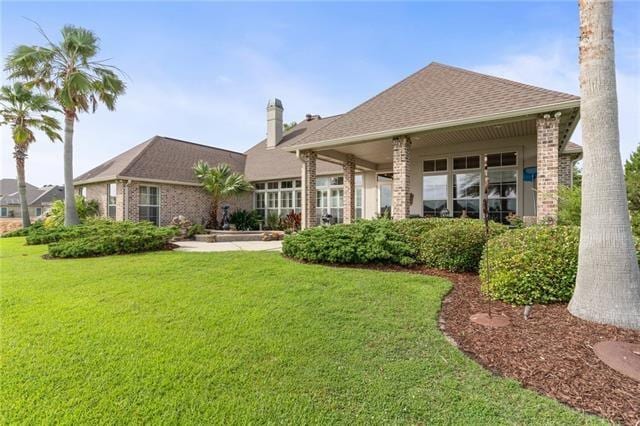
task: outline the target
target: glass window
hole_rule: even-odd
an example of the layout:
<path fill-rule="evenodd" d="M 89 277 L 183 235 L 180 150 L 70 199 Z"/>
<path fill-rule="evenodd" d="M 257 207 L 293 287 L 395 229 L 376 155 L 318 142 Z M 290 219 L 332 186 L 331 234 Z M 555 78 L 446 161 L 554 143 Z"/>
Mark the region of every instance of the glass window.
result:
<path fill-rule="evenodd" d="M 423 216 L 440 216 L 442 210 L 447 207 L 447 175 L 441 174 L 439 175 L 427 175 L 423 176 Z"/>
<path fill-rule="evenodd" d="M 116 201 L 117 189 L 115 183 L 111 183 L 107 185 L 107 213 L 109 218 L 116 219 Z"/>
<path fill-rule="evenodd" d="M 343 223 L 343 189 L 332 189 L 330 193 L 331 194 L 330 201 L 330 213 L 332 217 L 333 223 Z"/>
<path fill-rule="evenodd" d="M 87 196 L 87 188 L 85 187 L 81 187 L 80 191 L 80 195 L 84 198 L 88 197 Z"/>
<path fill-rule="evenodd" d="M 283 191 L 280 193 L 281 201 L 281 213 L 282 215 L 287 214 L 292 210 L 293 210 L 294 205 L 293 204 L 293 192 L 291 191 Z"/>
<path fill-rule="evenodd" d="M 363 216 L 363 211 L 362 207 L 363 203 L 363 191 L 362 187 L 356 187 L 356 197 L 355 202 L 356 218 L 362 218 Z"/>
<path fill-rule="evenodd" d="M 427 160 L 423 162 L 423 171 L 425 172 L 446 171 L 447 169 L 447 159 L 437 159 L 433 160 Z"/>
<path fill-rule="evenodd" d="M 3 217 L 7 217 L 8 215 L 8 209 L 7 207 L 4 207 L 0 208 L 0 216 Z"/>
<path fill-rule="evenodd" d="M 475 169 L 480 167 L 480 156 L 466 156 L 464 157 L 455 157 L 453 160 L 453 170 L 470 169 Z"/>
<path fill-rule="evenodd" d="M 278 182 L 268 182 L 267 185 L 267 189 L 271 190 L 272 189 L 278 189 Z"/>
<path fill-rule="evenodd" d="M 255 208 L 257 212 L 260 216 L 261 218 L 265 218 L 266 198 L 266 194 L 263 192 L 256 192 L 255 195 Z"/>
<path fill-rule="evenodd" d="M 458 173 L 454 174 L 453 193 L 453 217 L 466 216 L 476 218 L 480 218 L 480 172 L 470 172 L 466 173 Z"/>
<path fill-rule="evenodd" d="M 36 207 L 35 210 L 35 216 L 38 217 L 42 215 L 42 208 L 40 207 Z"/>
<path fill-rule="evenodd" d="M 335 186 L 339 185 L 343 185 L 343 178 L 342 176 L 338 176 L 336 177 L 331 177 L 330 180 L 330 185 Z"/>
<path fill-rule="evenodd" d="M 363 184 L 363 176 L 361 175 L 356 175 L 355 178 L 355 185 L 358 186 L 362 186 Z"/>
<path fill-rule="evenodd" d="M 295 191 L 295 209 L 294 209 L 296 213 L 300 213 L 302 209 L 302 192 L 300 191 Z"/>
<path fill-rule="evenodd" d="M 293 187 L 293 181 L 283 181 L 280 183 L 280 187 L 284 189 L 294 188 Z"/>
<path fill-rule="evenodd" d="M 489 215 L 491 219 L 504 223 L 507 223 L 506 217 L 511 213 L 516 215 L 517 207 L 517 177 L 516 170 L 489 170 L 489 192 L 488 199 Z"/>
<path fill-rule="evenodd" d="M 265 188 L 265 183 L 261 182 L 263 183 L 255 183 L 254 185 L 254 189 L 257 190 L 264 190 Z"/>
<path fill-rule="evenodd" d="M 508 152 L 504 153 L 491 154 L 487 156 L 488 167 L 492 167 L 511 166 L 516 165 L 517 161 L 516 152 Z"/>
<path fill-rule="evenodd" d="M 302 184 L 301 180 L 296 180 L 295 182 L 295 186 L 296 188 L 300 188 L 302 185 Z"/>
<path fill-rule="evenodd" d="M 329 186 L 329 178 L 325 177 L 318 177 L 316 180 L 316 187 L 322 187 Z"/>
<path fill-rule="evenodd" d="M 267 193 L 267 207 L 269 210 L 278 209 L 278 192 L 271 192 Z"/>
<path fill-rule="evenodd" d="M 158 187 L 148 186 L 139 186 L 139 220 L 144 221 L 144 220 L 149 221 L 159 226 L 159 192 Z"/>

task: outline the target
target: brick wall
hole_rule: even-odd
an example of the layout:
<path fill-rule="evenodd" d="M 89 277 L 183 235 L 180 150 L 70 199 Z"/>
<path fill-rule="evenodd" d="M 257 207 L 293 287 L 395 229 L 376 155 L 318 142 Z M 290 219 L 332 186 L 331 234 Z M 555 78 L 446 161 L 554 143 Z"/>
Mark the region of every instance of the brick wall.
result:
<path fill-rule="evenodd" d="M 537 212 L 538 222 L 553 222 L 557 221 L 558 207 L 559 165 L 559 130 L 560 114 L 556 112 L 556 116 L 552 116 L 548 114 L 541 118 L 537 119 Z"/>
<path fill-rule="evenodd" d="M 393 180 L 392 203 L 392 213 L 393 219 L 399 220 L 409 217 L 410 211 L 410 150 L 411 142 L 409 137 L 405 136 L 393 139 Z"/>
<path fill-rule="evenodd" d="M 194 223 L 206 224 L 210 216 L 212 206 L 211 195 L 198 186 L 133 182 L 128 185 L 128 219 L 135 221 L 139 220 L 139 187 L 142 185 L 159 187 L 160 197 L 160 226 L 169 225 L 173 217 L 180 215 L 184 216 Z M 225 203 L 230 205 L 230 212 L 240 209 L 252 210 L 252 193 L 247 193 L 240 196 L 228 198 L 221 202 L 218 214 L 218 220 L 222 218 L 222 207 Z"/>

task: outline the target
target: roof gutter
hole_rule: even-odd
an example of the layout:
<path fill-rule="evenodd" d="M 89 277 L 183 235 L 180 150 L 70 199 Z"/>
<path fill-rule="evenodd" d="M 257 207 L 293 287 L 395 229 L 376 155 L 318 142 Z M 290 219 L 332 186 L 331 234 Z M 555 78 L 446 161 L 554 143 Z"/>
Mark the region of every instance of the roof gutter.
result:
<path fill-rule="evenodd" d="M 413 126 L 382 131 L 340 138 L 284 147 L 282 149 L 291 152 L 308 149 L 330 147 L 390 138 L 404 134 L 421 132 L 446 128 L 476 124 L 484 122 L 514 118 L 519 116 L 539 114 L 555 110 L 580 107 L 580 99 L 565 101 L 557 103 L 486 115 L 445 121 L 423 125 Z"/>
<path fill-rule="evenodd" d="M 111 177 L 103 177 L 74 182 L 74 186 L 78 185 L 82 185 L 105 182 L 109 182 L 117 180 L 124 180 L 142 182 L 155 183 L 168 184 L 188 186 L 202 186 L 196 182 L 191 182 L 177 181 L 167 180 L 148 178 L 116 175 Z"/>

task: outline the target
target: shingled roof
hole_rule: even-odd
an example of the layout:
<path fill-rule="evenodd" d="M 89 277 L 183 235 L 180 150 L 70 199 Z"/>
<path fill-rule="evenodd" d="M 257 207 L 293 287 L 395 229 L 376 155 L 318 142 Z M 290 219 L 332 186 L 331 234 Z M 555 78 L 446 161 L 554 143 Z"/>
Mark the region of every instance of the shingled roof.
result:
<path fill-rule="evenodd" d="M 242 173 L 245 165 L 245 155 L 241 153 L 161 136 L 154 137 L 138 145 L 81 175 L 74 180 L 74 184 L 79 184 L 106 181 L 118 179 L 129 179 L 180 183 L 185 184 L 198 184 L 197 180 L 193 172 L 193 166 L 199 160 L 203 160 L 212 165 L 223 163 L 229 164 L 233 170 Z"/>
<path fill-rule="evenodd" d="M 286 144 L 294 143 L 298 140 L 338 119 L 340 115 L 322 118 L 317 116 L 300 122 L 296 126 L 284 133 L 282 140 L 276 149 L 266 149 L 266 139 L 261 141 L 246 152 L 245 176 L 248 180 L 253 181 L 301 177 L 301 162 L 294 153 L 288 152 L 278 148 Z M 316 166 L 318 175 L 342 173 L 342 166 L 318 160 Z"/>
<path fill-rule="evenodd" d="M 307 145 L 391 131 L 485 117 L 516 111 L 524 111 L 532 108 L 575 103 L 580 98 L 570 94 L 558 92 L 433 62 L 422 69 L 365 102 L 309 135 L 294 141 L 284 142 L 282 146 L 290 150 L 296 149 Z"/>

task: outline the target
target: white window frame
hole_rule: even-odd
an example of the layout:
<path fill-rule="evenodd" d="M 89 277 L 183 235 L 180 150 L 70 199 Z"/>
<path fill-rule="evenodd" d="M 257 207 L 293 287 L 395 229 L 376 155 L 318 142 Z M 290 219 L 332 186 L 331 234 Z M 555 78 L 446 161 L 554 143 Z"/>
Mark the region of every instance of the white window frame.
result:
<path fill-rule="evenodd" d="M 109 213 L 110 207 L 113 206 L 114 210 L 114 216 L 112 217 L 115 221 L 117 214 L 117 182 L 107 183 L 107 189 L 106 212 L 106 217 L 107 217 L 111 218 L 111 217 Z M 112 184 L 115 190 L 115 194 L 111 195 L 111 188 Z M 112 196 L 115 200 L 113 204 L 110 204 L 110 199 Z"/>
<path fill-rule="evenodd" d="M 523 215 L 524 186 L 522 178 L 523 168 L 523 146 L 505 146 L 479 151 L 470 151 L 442 154 L 434 154 L 418 157 L 422 169 L 423 161 L 447 158 L 448 194 L 447 208 L 450 216 L 453 216 L 453 176 L 455 172 L 453 169 L 453 157 L 473 156 L 477 155 L 480 156 L 480 217 L 482 217 L 482 200 L 484 196 L 484 156 L 494 154 L 516 152 L 516 164 L 512 166 L 501 166 L 489 167 L 489 170 L 503 170 L 516 169 L 516 213 L 519 217 Z M 422 175 L 430 173 L 436 174 L 441 172 L 423 172 Z M 420 198 L 422 198 L 423 189 L 421 184 Z M 425 200 L 421 200 L 421 210 L 424 201 Z M 463 170 L 455 170 L 459 172 Z"/>
<path fill-rule="evenodd" d="M 450 216 L 453 214 L 452 209 L 453 202 L 452 201 L 453 176 L 450 172 L 452 168 L 452 157 L 445 155 L 439 155 L 425 158 L 419 163 L 422 169 L 421 190 L 421 196 L 422 200 L 420 208 L 420 215 L 424 217 L 424 176 L 446 176 L 446 182 L 447 194 L 446 207 Z M 443 170 L 424 172 L 424 161 L 430 161 L 441 160 L 445 158 L 447 165 L 446 170 Z"/>
<path fill-rule="evenodd" d="M 159 186 L 153 185 L 143 185 L 138 185 L 138 219 L 140 222 L 139 207 L 158 207 L 158 217 L 156 225 L 160 227 L 161 219 L 161 191 Z M 153 188 L 157 188 L 157 205 L 149 204 L 140 204 L 140 193 L 142 187 Z"/>

